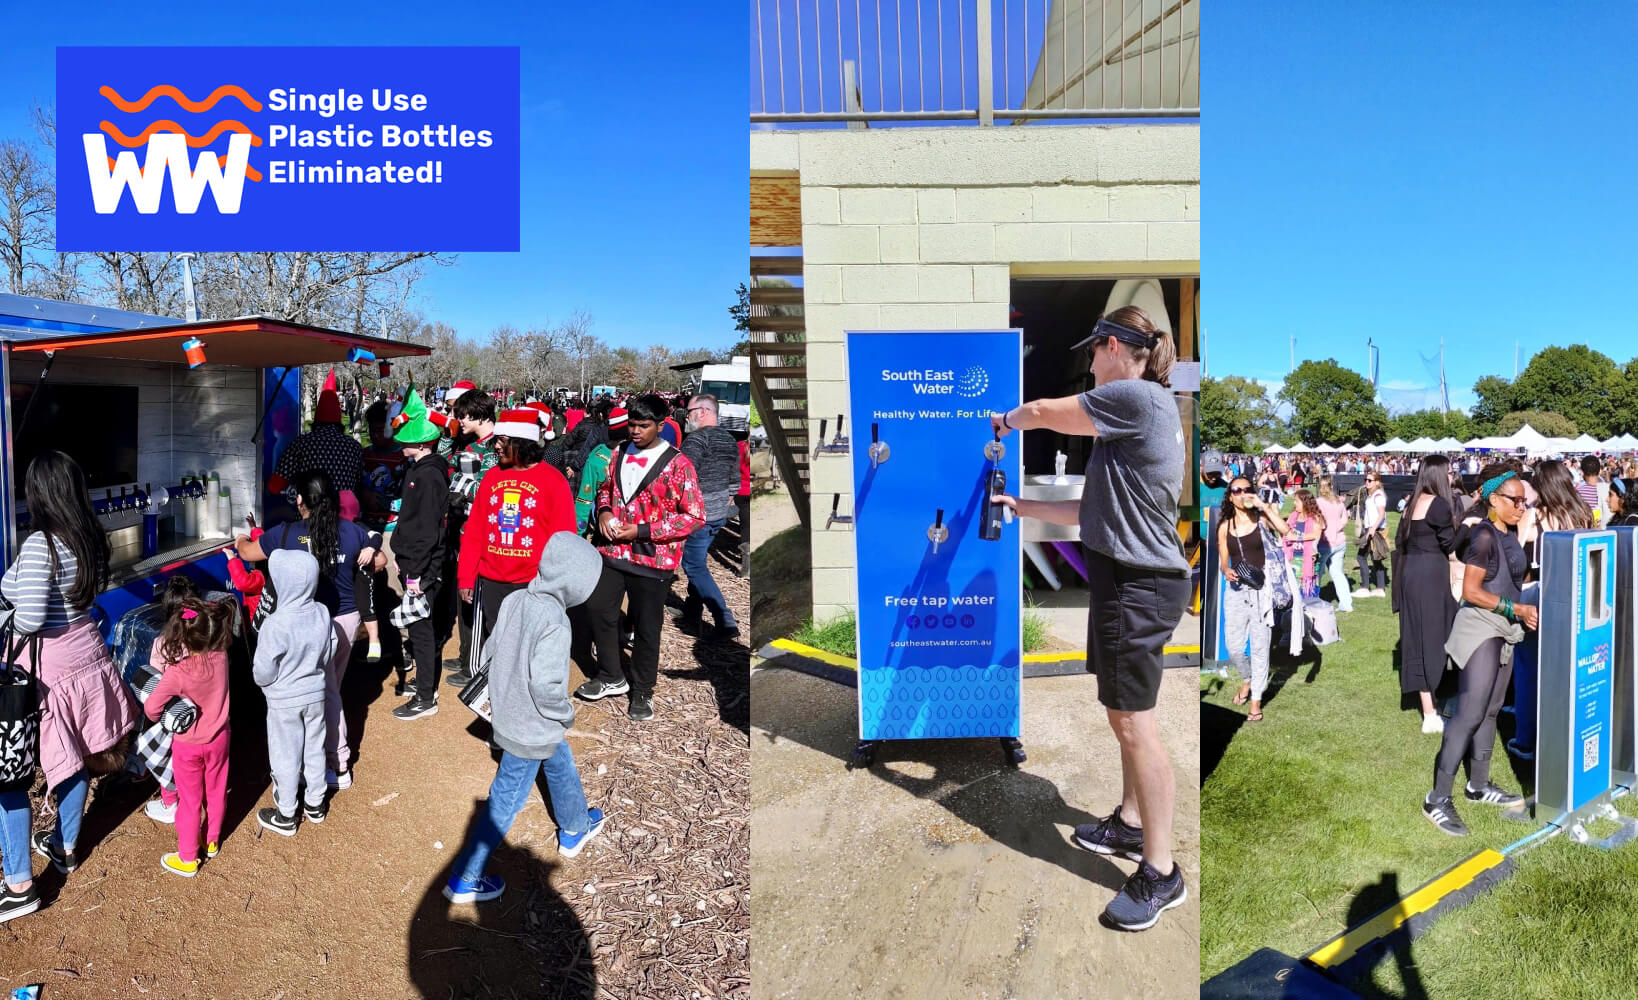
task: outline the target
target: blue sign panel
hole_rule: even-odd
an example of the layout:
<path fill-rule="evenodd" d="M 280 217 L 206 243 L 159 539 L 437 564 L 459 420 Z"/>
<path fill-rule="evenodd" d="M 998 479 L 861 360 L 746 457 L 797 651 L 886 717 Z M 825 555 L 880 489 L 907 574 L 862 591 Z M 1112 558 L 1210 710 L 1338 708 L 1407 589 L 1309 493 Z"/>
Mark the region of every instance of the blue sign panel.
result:
<path fill-rule="evenodd" d="M 56 250 L 63 251 L 515 251 L 519 249 L 519 49 L 509 47 L 108 47 L 57 48 Z"/>
<path fill-rule="evenodd" d="M 1002 475 L 1006 492 L 1016 496 L 1021 479 L 1021 445 L 1017 434 L 1002 439 L 1004 453 L 997 458 L 988 415 L 1018 405 L 1022 391 L 1022 336 L 1016 331 L 983 332 L 855 333 L 847 334 L 858 590 L 860 736 L 865 739 L 1019 736 L 1022 651 L 1020 526 L 992 518 L 987 496 Z"/>
<path fill-rule="evenodd" d="M 1615 554 L 1608 535 L 1578 535 L 1576 549 L 1577 584 L 1575 612 L 1578 620 L 1575 647 L 1573 717 L 1572 794 L 1571 810 L 1578 810 L 1611 789 L 1611 717 L 1613 698 L 1612 675 L 1614 635 Z"/>

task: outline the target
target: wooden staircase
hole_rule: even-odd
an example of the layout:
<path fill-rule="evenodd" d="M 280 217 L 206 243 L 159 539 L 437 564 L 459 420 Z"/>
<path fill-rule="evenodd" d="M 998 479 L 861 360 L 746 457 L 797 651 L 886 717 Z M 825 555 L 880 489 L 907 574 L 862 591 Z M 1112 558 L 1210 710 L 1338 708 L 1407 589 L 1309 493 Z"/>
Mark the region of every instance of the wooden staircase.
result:
<path fill-rule="evenodd" d="M 805 320 L 802 315 L 803 291 L 802 287 L 761 286 L 759 280 L 768 277 L 801 277 L 804 260 L 799 256 L 753 256 L 749 262 L 752 282 L 749 288 L 752 398 L 762 419 L 779 473 L 804 527 L 809 523 L 809 459 L 812 448 L 807 416 Z"/>

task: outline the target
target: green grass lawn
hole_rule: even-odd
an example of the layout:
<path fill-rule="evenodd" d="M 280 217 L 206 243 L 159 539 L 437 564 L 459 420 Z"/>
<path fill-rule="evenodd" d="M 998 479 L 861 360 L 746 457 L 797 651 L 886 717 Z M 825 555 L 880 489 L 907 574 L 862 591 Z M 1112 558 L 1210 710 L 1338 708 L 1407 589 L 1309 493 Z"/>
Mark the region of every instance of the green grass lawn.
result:
<path fill-rule="evenodd" d="M 1537 828 L 1502 819 L 1497 809 L 1456 801 L 1473 834 L 1463 839 L 1443 836 L 1421 816 L 1419 804 L 1430 786 L 1439 736 L 1421 734 L 1419 711 L 1400 695 L 1395 660 L 1397 622 L 1387 598 L 1366 598 L 1338 620 L 1344 642 L 1306 653 L 1298 663 L 1276 653 L 1263 723 L 1244 723 L 1245 708 L 1231 705 L 1238 681 L 1202 674 L 1202 788 L 1201 977 L 1208 978 L 1264 946 L 1299 957 L 1482 848 L 1502 849 Z M 1608 853 L 1558 837 L 1517 857 L 1517 872 L 1497 889 L 1443 918 L 1398 961 L 1387 960 L 1351 987 L 1366 997 L 1455 999 L 1638 997 L 1638 842 Z M 1502 743 L 1512 724 L 1504 714 L 1493 761 L 1493 778 L 1505 788 L 1522 787 Z M 1622 799 L 1623 811 L 1638 813 L 1632 799 Z"/>

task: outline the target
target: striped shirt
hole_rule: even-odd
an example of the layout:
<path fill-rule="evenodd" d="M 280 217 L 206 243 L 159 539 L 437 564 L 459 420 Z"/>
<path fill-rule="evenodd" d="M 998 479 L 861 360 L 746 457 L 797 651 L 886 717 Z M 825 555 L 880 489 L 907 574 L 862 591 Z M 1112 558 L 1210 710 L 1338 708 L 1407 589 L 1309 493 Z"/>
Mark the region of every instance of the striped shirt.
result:
<path fill-rule="evenodd" d="M 61 569 L 54 573 L 45 533 L 37 530 L 23 544 L 17 559 L 0 580 L 0 592 L 15 609 L 13 624 L 18 634 L 30 634 L 71 624 L 85 617 L 87 609 L 72 609 L 67 602 L 64 590 L 71 589 L 78 575 L 77 561 L 68 547 L 60 539 L 53 542 Z"/>
<path fill-rule="evenodd" d="M 1604 513 L 1602 499 L 1602 483 L 1590 483 L 1583 480 L 1575 485 L 1578 494 L 1588 505 L 1594 514 L 1594 522 L 1596 527 L 1601 521 Z"/>

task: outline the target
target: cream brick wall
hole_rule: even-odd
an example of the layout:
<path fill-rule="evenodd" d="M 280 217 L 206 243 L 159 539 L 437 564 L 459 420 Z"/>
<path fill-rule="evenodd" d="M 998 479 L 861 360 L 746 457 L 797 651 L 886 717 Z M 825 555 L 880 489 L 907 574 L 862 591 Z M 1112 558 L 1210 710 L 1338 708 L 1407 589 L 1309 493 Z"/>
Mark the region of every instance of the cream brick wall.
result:
<path fill-rule="evenodd" d="M 879 129 L 751 133 L 751 174 L 798 172 L 801 179 L 811 425 L 823 417 L 832 436 L 837 413 L 849 412 L 844 343 L 847 330 L 942 328 L 1004 328 L 1008 323 L 1011 275 L 1020 268 L 1032 275 L 1176 273 L 1199 269 L 1199 133 L 1197 125 Z M 842 456 L 822 456 L 811 464 L 813 612 L 821 622 L 852 608 L 857 597 L 851 528 L 824 529 L 833 494 L 842 493 L 841 512 L 851 513 L 851 460 Z M 849 414 L 847 433 L 861 441 Z"/>

